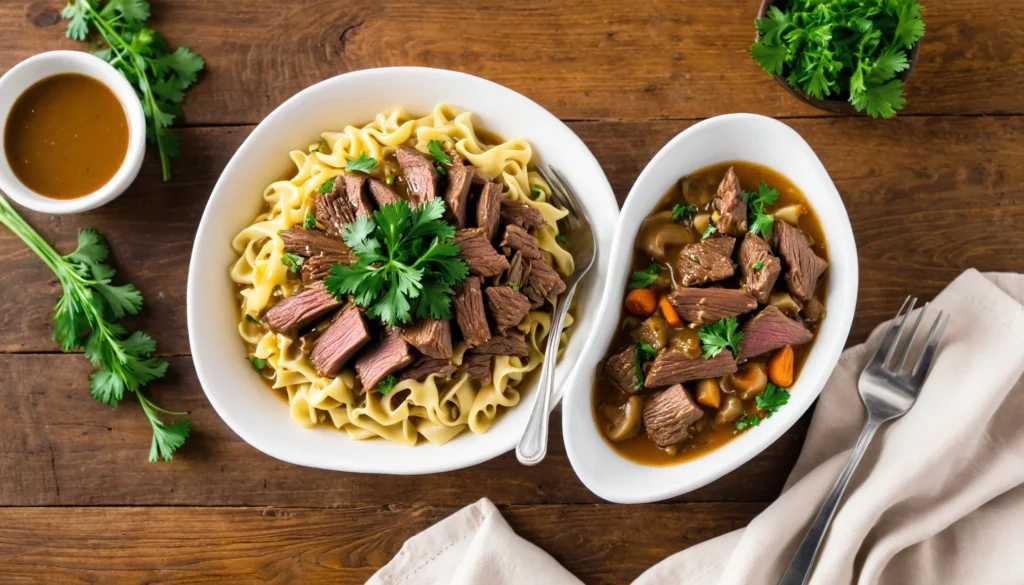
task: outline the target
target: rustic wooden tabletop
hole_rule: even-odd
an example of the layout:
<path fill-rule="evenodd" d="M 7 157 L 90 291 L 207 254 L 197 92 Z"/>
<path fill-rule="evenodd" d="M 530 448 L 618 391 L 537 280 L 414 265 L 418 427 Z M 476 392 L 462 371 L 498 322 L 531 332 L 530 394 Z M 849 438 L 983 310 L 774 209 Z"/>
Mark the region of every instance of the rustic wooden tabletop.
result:
<path fill-rule="evenodd" d="M 463 471 L 420 477 L 357 475 L 300 468 L 268 458 L 243 442 L 214 414 L 195 377 L 186 333 L 185 290 L 193 234 L 216 178 L 242 140 L 277 105 L 309 84 L 347 71 L 391 65 L 419 65 L 461 70 L 496 81 L 531 97 L 568 123 L 596 154 L 621 201 L 646 162 L 672 136 L 702 118 L 732 112 L 755 112 L 783 119 L 807 139 L 833 177 L 849 211 L 860 252 L 861 287 L 850 344 L 859 342 L 910 293 L 929 298 L 965 268 L 1024 272 L 1024 3 L 977 0 L 925 1 L 928 31 L 900 118 L 889 121 L 828 115 L 794 100 L 749 59 L 757 1 L 520 1 L 506 7 L 469 0 L 444 2 L 175 0 L 154 2 L 151 24 L 175 45 L 188 44 L 206 59 L 207 68 L 185 104 L 182 155 L 173 161 L 174 180 L 161 182 L 158 162 L 150 155 L 136 183 L 116 202 L 96 211 L 72 216 L 24 215 L 59 251 L 72 249 L 78 228 L 94 226 L 109 238 L 120 275 L 145 293 L 147 308 L 129 324 L 152 334 L 171 363 L 169 377 L 151 387 L 151 398 L 167 408 L 192 411 L 193 435 L 171 463 L 147 464 L 150 428 L 131 399 L 113 411 L 93 401 L 87 392 L 88 362 L 80 355 L 63 355 L 51 337 L 50 315 L 60 287 L 51 273 L 10 233 L 0 229 L 0 545 L 0 581 L 111 583 L 293 582 L 342 584 L 361 583 L 395 554 L 404 540 L 479 497 L 493 499 L 513 527 L 588 583 L 626 583 L 646 568 L 680 549 L 743 526 L 778 495 L 803 443 L 808 416 L 756 459 L 720 480 L 672 502 L 628 507 L 603 503 L 582 485 L 569 466 L 555 417 L 550 454 L 542 465 L 524 469 L 511 454 Z M 64 39 L 60 0 L 7 0 L 0 5 L 0 70 L 41 51 L 84 46 Z"/>

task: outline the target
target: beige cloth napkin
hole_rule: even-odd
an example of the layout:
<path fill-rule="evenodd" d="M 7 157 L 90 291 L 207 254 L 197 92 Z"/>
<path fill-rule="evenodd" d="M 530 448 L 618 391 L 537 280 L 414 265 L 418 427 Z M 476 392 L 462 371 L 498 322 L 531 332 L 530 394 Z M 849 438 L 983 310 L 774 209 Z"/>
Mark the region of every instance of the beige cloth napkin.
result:
<path fill-rule="evenodd" d="M 1024 584 L 1024 391 L 1021 380 L 1024 364 L 1024 275 L 982 274 L 970 269 L 954 281 L 932 303 L 952 314 L 939 358 L 914 408 L 904 417 L 882 428 L 853 478 L 818 558 L 811 584 L 914 585 L 954 584 Z M 846 351 L 822 394 L 801 455 L 782 495 L 747 527 L 686 549 L 643 573 L 633 585 L 740 585 L 777 583 L 824 498 L 842 469 L 865 420 L 855 382 L 884 332 L 884 324 L 874 331 L 866 343 Z M 408 541 L 396 558 L 369 581 L 373 584 L 456 585 L 483 584 L 575 584 L 579 582 L 550 558 L 512 532 L 485 498 Z"/>

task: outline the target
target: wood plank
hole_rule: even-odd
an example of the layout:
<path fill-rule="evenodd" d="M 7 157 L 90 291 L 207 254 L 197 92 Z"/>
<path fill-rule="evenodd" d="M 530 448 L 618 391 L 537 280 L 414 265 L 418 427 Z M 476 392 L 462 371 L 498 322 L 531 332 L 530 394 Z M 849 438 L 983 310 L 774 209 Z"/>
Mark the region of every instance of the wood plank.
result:
<path fill-rule="evenodd" d="M 1024 202 L 1017 187 L 1024 183 L 1022 117 L 980 118 L 905 118 L 883 124 L 860 118 L 793 119 L 789 123 L 809 141 L 831 174 L 846 203 L 859 247 L 861 284 L 851 344 L 863 340 L 874 325 L 892 313 L 907 293 L 929 299 L 964 269 L 1024 272 L 1024 229 Z M 185 153 L 177 162 L 177 178 L 170 184 L 159 182 L 155 162 L 148 160 L 141 178 L 117 202 L 92 212 L 71 216 L 49 216 L 27 212 L 26 218 L 62 251 L 72 249 L 78 228 L 92 225 L 109 237 L 121 275 L 141 289 L 148 303 L 141 316 L 128 322 L 156 337 L 161 353 L 188 354 L 185 309 L 185 288 L 192 238 L 211 188 L 227 160 L 251 129 L 246 127 L 188 129 L 184 134 Z M 6 272 L 4 283 L 12 291 L 0 307 L 0 352 L 56 351 L 48 323 L 56 296 L 57 282 L 24 246 L 5 230 L 0 230 L 0 257 Z M 601 162 L 621 202 L 635 178 L 662 145 L 691 122 L 663 121 L 659 122 L 580 122 L 571 124 Z"/>
<path fill-rule="evenodd" d="M 406 539 L 458 510 L 454 507 L 411 507 L 400 505 L 322 509 L 298 508 L 0 508 L 0 572 L 7 581 L 43 581 L 53 584 L 102 582 L 108 584 L 151 582 L 189 584 L 264 581 L 338 585 L 362 583 L 394 556 Z M 500 511 L 517 533 L 542 548 L 587 584 L 627 583 L 649 567 L 679 550 L 746 525 L 766 505 L 752 504 L 684 504 L 629 506 L 596 505 L 556 506 L 501 506 Z"/>
<path fill-rule="evenodd" d="M 747 53 L 753 40 L 757 2 L 680 1 L 660 0 L 626 5 L 615 0 L 586 0 L 570 3 L 524 0 L 508 7 L 461 0 L 442 3 L 360 0 L 312 0 L 283 6 L 274 0 L 249 0 L 242 11 L 227 0 L 181 0 L 154 3 L 152 25 L 174 44 L 188 44 L 206 58 L 208 69 L 184 106 L 189 124 L 255 124 L 291 95 L 313 83 L 344 72 L 381 66 L 411 65 L 455 69 L 488 78 L 527 95 L 564 119 L 689 119 L 737 111 L 749 111 L 778 116 L 816 116 L 825 114 L 792 98 L 753 62 Z M 928 3 L 925 18 L 928 28 L 920 58 L 909 84 L 907 114 L 1024 114 L 1024 3 L 977 0 L 949 0 Z M 34 0 L 0 5 L 0 71 L 39 51 L 60 48 L 84 49 L 83 45 L 66 40 L 59 12 L 65 0 Z"/>
<path fill-rule="evenodd" d="M 386 501 L 406 504 L 465 505 L 485 496 L 505 504 L 600 502 L 576 477 L 566 457 L 558 414 L 554 417 L 549 455 L 543 464 L 524 468 L 511 453 L 469 469 L 414 478 L 339 473 L 299 467 L 274 460 L 244 443 L 218 418 L 199 387 L 189 357 L 172 357 L 169 378 L 153 385 L 147 396 L 168 409 L 192 411 L 193 435 L 171 463 L 147 464 L 150 429 L 136 402 L 130 398 L 113 410 L 93 401 L 87 393 L 88 363 L 80 356 L 0 355 L 0 379 L 16 381 L 0 391 L 0 506 L 165 505 L 220 506 L 254 505 L 309 506 L 375 505 Z M 809 418 L 805 418 L 760 456 L 726 477 L 679 499 L 689 501 L 769 501 L 778 495 L 802 445 Z"/>

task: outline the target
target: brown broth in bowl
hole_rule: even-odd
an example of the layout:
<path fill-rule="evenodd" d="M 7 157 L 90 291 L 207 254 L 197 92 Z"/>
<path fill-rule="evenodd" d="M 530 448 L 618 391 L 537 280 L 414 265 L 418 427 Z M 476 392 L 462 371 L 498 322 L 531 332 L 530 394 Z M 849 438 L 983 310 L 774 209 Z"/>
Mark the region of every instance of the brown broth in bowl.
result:
<path fill-rule="evenodd" d="M 25 186 L 39 194 L 56 199 L 74 199 L 94 192 L 111 180 L 125 159 L 129 140 L 128 119 L 122 104 L 112 90 L 98 80 L 81 74 L 68 73 L 50 76 L 32 85 L 15 101 L 6 121 L 4 144 L 7 159 L 15 175 Z"/>

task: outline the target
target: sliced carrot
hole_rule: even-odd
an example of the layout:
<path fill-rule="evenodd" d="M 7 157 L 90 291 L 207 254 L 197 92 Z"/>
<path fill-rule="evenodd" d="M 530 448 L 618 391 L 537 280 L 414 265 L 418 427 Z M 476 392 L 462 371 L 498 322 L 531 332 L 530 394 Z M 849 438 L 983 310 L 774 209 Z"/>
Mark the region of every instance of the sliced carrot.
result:
<path fill-rule="evenodd" d="M 792 347 L 787 345 L 775 352 L 768 361 L 768 375 L 772 383 L 783 388 L 788 388 L 793 384 L 794 378 L 794 351 Z"/>
<path fill-rule="evenodd" d="M 660 297 L 659 306 L 667 323 L 672 326 L 678 326 L 683 323 L 677 313 L 665 295 Z"/>
<path fill-rule="evenodd" d="M 647 317 L 654 313 L 656 308 L 657 300 L 653 290 L 646 288 L 630 290 L 625 299 L 625 306 L 628 311 L 634 315 L 642 317 Z"/>

